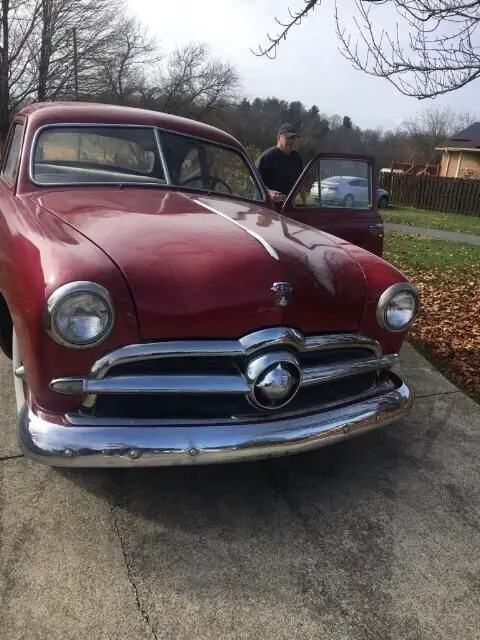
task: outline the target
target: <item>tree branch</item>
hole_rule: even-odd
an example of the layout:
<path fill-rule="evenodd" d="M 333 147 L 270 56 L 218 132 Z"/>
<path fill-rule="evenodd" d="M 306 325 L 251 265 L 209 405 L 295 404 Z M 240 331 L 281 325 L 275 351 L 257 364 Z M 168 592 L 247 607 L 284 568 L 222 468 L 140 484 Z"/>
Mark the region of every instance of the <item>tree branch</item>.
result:
<path fill-rule="evenodd" d="M 259 46 L 257 52 L 251 50 L 257 57 L 265 56 L 271 59 L 276 58 L 278 45 L 280 44 L 281 40 L 285 40 L 290 30 L 296 25 L 300 24 L 302 19 L 308 15 L 314 9 L 317 4 L 320 5 L 321 0 L 304 0 L 305 4 L 304 8 L 300 10 L 292 12 L 290 8 L 288 8 L 290 19 L 286 22 L 281 22 L 277 17 L 275 20 L 283 29 L 279 34 L 272 38 L 268 33 L 267 37 L 270 43 L 268 47 L 263 47 Z"/>
<path fill-rule="evenodd" d="M 352 17 L 350 9 L 347 17 L 343 20 L 339 6 L 345 11 L 344 2 L 340 3 L 336 0 L 334 14 L 341 54 L 357 69 L 369 75 L 386 79 L 402 94 L 424 99 L 451 92 L 468 84 L 480 77 L 480 1 L 466 0 L 355 0 L 356 14 Z M 305 0 L 305 7 L 295 12 L 289 11 L 290 19 L 284 23 L 276 20 L 284 29 L 275 37 L 267 36 L 270 45 L 259 48 L 257 55 L 271 58 L 276 56 L 278 46 L 286 37 L 290 29 L 301 21 L 321 0 Z M 381 11 L 386 8 L 394 9 L 398 17 L 393 35 L 384 30 L 376 26 L 382 23 Z M 352 38 L 352 28 L 344 26 L 353 24 L 356 37 Z"/>

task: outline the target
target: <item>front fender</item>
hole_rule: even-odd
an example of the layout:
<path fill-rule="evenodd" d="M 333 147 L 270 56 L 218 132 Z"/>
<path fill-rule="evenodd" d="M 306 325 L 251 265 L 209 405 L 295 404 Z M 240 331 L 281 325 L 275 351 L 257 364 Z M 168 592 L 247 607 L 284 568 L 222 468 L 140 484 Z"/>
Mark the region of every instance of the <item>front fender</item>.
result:
<path fill-rule="evenodd" d="M 98 247 L 67 224 L 37 206 L 34 214 L 17 234 L 12 234 L 10 252 L 10 271 L 5 296 L 17 335 L 32 402 L 36 406 L 47 411 L 62 412 L 77 408 L 82 399 L 63 396 L 49 389 L 49 382 L 54 378 L 73 375 L 84 375 L 90 368 L 93 362 L 106 352 L 139 339 L 138 326 L 133 300 L 128 287 L 120 271 L 109 257 Z M 116 319 L 113 330 L 103 343 L 92 348 L 74 349 L 58 344 L 46 332 L 44 322 L 45 304 L 51 294 L 61 285 L 80 280 L 93 281 L 105 287 L 110 293 L 114 304 Z"/>
<path fill-rule="evenodd" d="M 347 243 L 341 245 L 356 260 L 363 270 L 368 286 L 363 316 L 360 325 L 360 332 L 381 342 L 383 354 L 399 353 L 408 331 L 397 333 L 387 332 L 379 326 L 376 317 L 376 311 L 379 298 L 387 288 L 396 283 L 410 282 L 405 275 L 385 260 L 355 245 Z"/>

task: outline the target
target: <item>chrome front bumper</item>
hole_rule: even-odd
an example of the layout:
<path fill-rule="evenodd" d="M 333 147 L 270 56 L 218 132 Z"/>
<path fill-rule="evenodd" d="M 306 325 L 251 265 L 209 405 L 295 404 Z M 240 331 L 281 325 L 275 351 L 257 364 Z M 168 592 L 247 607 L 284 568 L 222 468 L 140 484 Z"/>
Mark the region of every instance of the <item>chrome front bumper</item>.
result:
<path fill-rule="evenodd" d="M 132 422 L 127 426 L 110 426 L 103 420 L 96 426 L 62 426 L 43 420 L 26 407 L 22 410 L 19 420 L 20 445 L 26 456 L 38 462 L 53 466 L 75 467 L 134 467 L 206 464 L 242 461 L 287 455 L 313 450 L 394 422 L 407 413 L 413 404 L 409 388 L 394 374 L 390 374 L 396 388 L 376 397 L 360 401 L 342 408 L 337 408 L 293 418 L 224 425 L 168 426 Z"/>

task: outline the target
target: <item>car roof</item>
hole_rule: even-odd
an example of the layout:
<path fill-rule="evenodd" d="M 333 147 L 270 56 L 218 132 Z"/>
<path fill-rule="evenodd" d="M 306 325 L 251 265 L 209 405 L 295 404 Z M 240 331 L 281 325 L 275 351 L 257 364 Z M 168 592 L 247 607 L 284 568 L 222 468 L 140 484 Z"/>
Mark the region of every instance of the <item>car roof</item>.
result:
<path fill-rule="evenodd" d="M 242 145 L 232 136 L 218 128 L 186 118 L 146 109 L 98 103 L 78 102 L 64 102 L 36 103 L 26 106 L 19 114 L 27 117 L 29 122 L 34 128 L 61 123 L 72 124 L 115 124 L 149 126 L 206 139 L 215 142 L 231 146 L 243 151 Z"/>
<path fill-rule="evenodd" d="M 323 181 L 333 180 L 338 181 L 342 180 L 342 181 L 358 179 L 365 180 L 367 180 L 367 178 L 363 178 L 359 176 L 330 176 L 332 177 L 325 178 Z"/>

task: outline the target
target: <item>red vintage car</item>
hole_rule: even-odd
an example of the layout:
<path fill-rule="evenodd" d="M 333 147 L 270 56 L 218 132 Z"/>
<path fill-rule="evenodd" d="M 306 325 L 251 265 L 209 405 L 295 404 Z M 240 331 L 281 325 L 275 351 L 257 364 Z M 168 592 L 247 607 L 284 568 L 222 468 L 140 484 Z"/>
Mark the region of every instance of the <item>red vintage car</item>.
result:
<path fill-rule="evenodd" d="M 226 462 L 289 454 L 313 449 L 394 421 L 411 409 L 410 390 L 392 370 L 406 332 L 418 312 L 417 292 L 400 272 L 370 251 L 372 234 L 378 234 L 373 166 L 371 159 L 347 155 L 318 156 L 311 162 L 278 213 L 243 146 L 226 132 L 193 121 L 151 111 L 95 104 L 53 103 L 31 105 L 14 117 L 6 144 L 0 178 L 0 346 L 13 363 L 20 446 L 28 457 L 53 466 L 153 466 Z M 355 209 L 329 208 L 307 201 L 311 183 L 329 175 L 357 175 L 370 181 L 370 201 Z M 335 228 L 335 236 L 312 227 Z"/>

